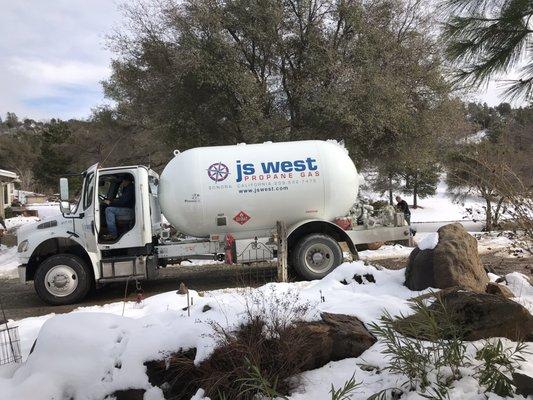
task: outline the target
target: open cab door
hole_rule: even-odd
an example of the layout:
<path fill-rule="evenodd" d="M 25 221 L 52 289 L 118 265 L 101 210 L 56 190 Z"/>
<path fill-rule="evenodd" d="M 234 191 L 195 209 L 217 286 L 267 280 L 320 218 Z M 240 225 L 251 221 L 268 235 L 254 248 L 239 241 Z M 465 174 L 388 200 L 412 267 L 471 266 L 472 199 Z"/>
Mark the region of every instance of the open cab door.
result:
<path fill-rule="evenodd" d="M 82 224 L 86 247 L 88 252 L 96 253 L 98 250 L 98 235 L 100 231 L 100 204 L 98 194 L 98 186 L 99 176 L 98 163 L 87 169 L 83 183 L 83 195 L 81 205 L 80 216 L 83 220 Z"/>
<path fill-rule="evenodd" d="M 132 219 L 119 215 L 115 215 L 115 220 L 118 232 L 118 238 L 114 241 L 100 240 L 98 246 L 101 251 L 106 251 L 109 256 L 109 251 L 127 249 L 140 249 L 152 244 L 152 233 L 150 191 L 148 168 L 141 166 L 133 166 L 129 167 L 124 167 L 104 168 L 99 171 L 99 183 L 105 187 L 106 197 L 111 199 L 120 198 L 121 189 L 119 183 L 125 176 L 129 177 L 133 186 L 134 194 L 134 205 L 132 209 Z M 102 221 L 105 221 L 105 215 L 101 215 Z M 101 210 L 95 212 L 104 214 Z M 102 230 L 106 230 L 103 226 Z M 97 231 L 101 231 L 100 227 Z"/>

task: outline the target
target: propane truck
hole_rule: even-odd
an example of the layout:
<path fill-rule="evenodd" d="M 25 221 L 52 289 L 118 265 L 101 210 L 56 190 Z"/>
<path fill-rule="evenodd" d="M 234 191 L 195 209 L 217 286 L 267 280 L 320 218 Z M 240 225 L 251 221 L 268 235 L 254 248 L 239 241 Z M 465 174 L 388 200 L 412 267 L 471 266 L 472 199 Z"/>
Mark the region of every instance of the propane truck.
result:
<path fill-rule="evenodd" d="M 196 148 L 182 152 L 176 151 L 160 176 L 151 169 L 140 165 L 102 168 L 95 164 L 82 173 L 81 191 L 75 202 L 69 196 L 69 177 L 60 179 L 60 215 L 21 227 L 18 232 L 19 276 L 22 282 L 33 281 L 37 293 L 44 302 L 56 305 L 80 301 L 92 287 L 98 287 L 109 282 L 156 279 L 161 268 L 190 259 L 209 259 L 235 264 L 270 261 L 277 257 L 276 223 L 281 220 L 285 225 L 289 267 L 299 276 L 309 280 L 322 278 L 343 262 L 344 254 L 341 245 L 357 257 L 356 245 L 380 241 L 405 240 L 410 233 L 402 214 L 391 211 L 382 218 L 369 217 L 368 207 L 357 202 L 359 177 L 354 164 L 344 146 L 328 141 L 296 141 L 290 142 Z M 107 231 L 105 213 L 106 201 L 120 195 L 122 181 L 126 176 L 134 187 L 134 207 L 126 217 L 117 216 L 118 237 L 111 242 L 102 238 Z M 175 231 L 164 223 L 162 215 Z"/>

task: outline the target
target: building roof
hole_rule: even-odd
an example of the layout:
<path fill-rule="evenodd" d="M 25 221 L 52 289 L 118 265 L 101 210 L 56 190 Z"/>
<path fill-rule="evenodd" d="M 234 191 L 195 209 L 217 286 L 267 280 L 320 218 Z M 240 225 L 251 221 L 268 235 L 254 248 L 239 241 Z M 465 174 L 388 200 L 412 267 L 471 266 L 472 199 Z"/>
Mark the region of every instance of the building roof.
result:
<path fill-rule="evenodd" d="M 18 175 L 14 172 L 9 171 L 1 169 L 0 170 L 0 181 L 15 181 L 19 179 Z"/>

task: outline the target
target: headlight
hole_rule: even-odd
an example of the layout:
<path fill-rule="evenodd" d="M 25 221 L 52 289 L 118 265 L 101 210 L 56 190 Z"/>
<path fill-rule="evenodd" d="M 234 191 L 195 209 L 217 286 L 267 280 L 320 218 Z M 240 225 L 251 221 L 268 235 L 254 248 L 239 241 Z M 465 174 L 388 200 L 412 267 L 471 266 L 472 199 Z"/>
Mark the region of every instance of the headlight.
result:
<path fill-rule="evenodd" d="M 21 253 L 27 251 L 29 243 L 28 240 L 24 240 L 19 244 L 17 249 L 19 253 Z"/>

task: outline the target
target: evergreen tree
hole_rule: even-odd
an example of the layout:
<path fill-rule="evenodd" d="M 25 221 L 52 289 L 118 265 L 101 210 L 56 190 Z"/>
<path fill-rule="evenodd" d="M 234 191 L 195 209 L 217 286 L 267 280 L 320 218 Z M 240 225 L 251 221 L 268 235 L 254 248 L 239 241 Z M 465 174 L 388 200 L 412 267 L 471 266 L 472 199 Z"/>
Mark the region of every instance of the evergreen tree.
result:
<path fill-rule="evenodd" d="M 509 80 L 509 85 L 505 93 L 509 97 L 523 98 L 529 100 L 533 99 L 533 49 L 531 42 L 533 31 L 530 20 L 533 16 L 533 2 L 529 0 L 444 0 L 449 16 L 445 25 L 444 34 L 447 45 L 447 53 L 450 59 L 457 64 L 460 68 L 456 75 L 459 81 L 477 86 L 486 84 L 490 78 L 503 74 L 507 74 L 521 62 L 525 60 L 525 64 L 520 71 L 521 77 L 517 80 Z"/>
<path fill-rule="evenodd" d="M 403 188 L 403 192 L 413 196 L 413 200 L 412 204 L 414 209 L 418 207 L 418 199 L 421 198 L 421 199 L 435 195 L 436 192 L 441 170 L 437 164 L 431 163 L 417 168 L 407 168 L 404 174 L 405 185 Z"/>
<path fill-rule="evenodd" d="M 35 177 L 44 190 L 56 191 L 59 177 L 68 172 L 69 167 L 72 163 L 73 158 L 69 152 L 64 149 L 64 145 L 71 136 L 71 131 L 67 123 L 59 120 L 52 119 L 45 127 L 41 135 L 41 142 L 40 153 L 36 163 L 36 167 L 34 171 Z"/>
<path fill-rule="evenodd" d="M 13 112 L 7 112 L 6 115 L 5 124 L 8 128 L 12 128 L 18 126 L 19 122 L 18 116 Z"/>

